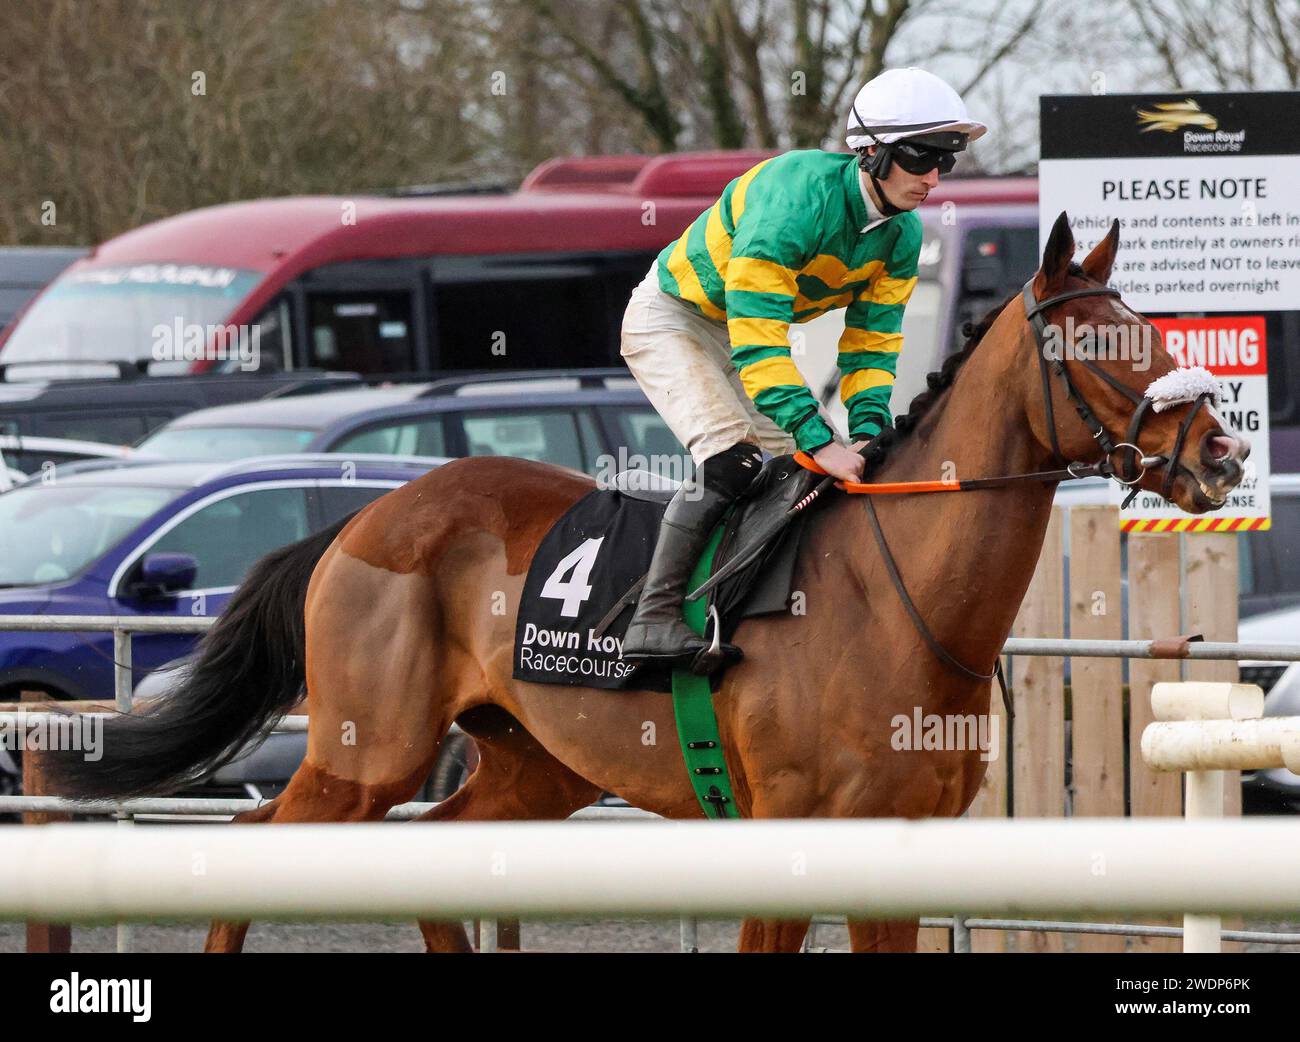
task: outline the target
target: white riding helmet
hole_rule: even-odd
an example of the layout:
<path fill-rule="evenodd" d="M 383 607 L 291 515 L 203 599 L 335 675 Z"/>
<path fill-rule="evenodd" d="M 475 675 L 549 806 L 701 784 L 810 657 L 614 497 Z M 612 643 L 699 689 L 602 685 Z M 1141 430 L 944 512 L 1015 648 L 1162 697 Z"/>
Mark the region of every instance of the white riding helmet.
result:
<path fill-rule="evenodd" d="M 940 78 L 922 69 L 909 67 L 885 71 L 866 83 L 859 91 L 853 103 L 846 127 L 846 142 L 850 149 L 859 150 L 874 144 L 887 144 L 911 137 L 941 134 L 964 147 L 965 143 L 976 140 L 986 132 L 987 126 L 970 118 L 964 103 L 956 91 Z"/>

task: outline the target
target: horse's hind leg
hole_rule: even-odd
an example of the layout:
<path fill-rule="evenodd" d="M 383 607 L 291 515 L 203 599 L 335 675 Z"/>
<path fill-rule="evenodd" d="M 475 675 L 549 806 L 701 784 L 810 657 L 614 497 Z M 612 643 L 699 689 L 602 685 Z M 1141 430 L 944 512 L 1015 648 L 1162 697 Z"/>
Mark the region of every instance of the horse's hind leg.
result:
<path fill-rule="evenodd" d="M 918 919 L 881 921 L 849 920 L 850 945 L 853 952 L 916 952 L 919 923 Z"/>
<path fill-rule="evenodd" d="M 392 807 L 413 797 L 427 776 L 433 760 L 432 754 L 405 778 L 390 783 L 364 784 L 338 776 L 306 760 L 296 771 L 284 792 L 271 803 L 236 817 L 235 823 L 319 823 L 381 821 Z M 205 946 L 206 952 L 236 952 L 242 949 L 249 922 L 212 921 Z"/>
<path fill-rule="evenodd" d="M 474 711 L 474 722 L 463 718 L 460 723 L 477 739 L 480 757 L 478 767 L 458 791 L 419 818 L 417 822 L 519 820 L 561 820 L 593 802 L 600 794 L 600 789 L 573 772 L 544 749 L 516 720 L 492 706 Z M 461 922 L 419 921 L 428 952 L 463 952 L 472 950 Z"/>
<path fill-rule="evenodd" d="M 307 708 L 310 721 L 307 755 L 270 812 L 257 819 L 275 824 L 382 821 L 392 806 L 413 798 L 427 777 L 454 714 L 447 699 L 466 685 L 439 657 L 438 629 L 441 617 L 431 599 L 429 580 L 417 575 L 396 575 L 335 550 L 326 554 L 314 573 L 306 604 L 306 666 Z M 238 950 L 247 926 L 216 922 L 209 932 L 208 951 Z"/>
<path fill-rule="evenodd" d="M 205 952 L 233 953 L 241 951 L 245 937 L 250 925 L 250 921 L 223 921 L 215 920 L 211 923 L 205 946 Z M 258 807 L 235 815 L 230 824 L 247 824 L 268 822 L 273 819 L 280 797 Z"/>

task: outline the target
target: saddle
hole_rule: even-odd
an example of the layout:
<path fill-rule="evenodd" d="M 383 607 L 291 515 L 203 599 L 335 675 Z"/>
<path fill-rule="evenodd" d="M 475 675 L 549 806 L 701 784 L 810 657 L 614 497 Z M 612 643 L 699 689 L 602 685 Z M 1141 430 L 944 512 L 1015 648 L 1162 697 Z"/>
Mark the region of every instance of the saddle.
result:
<path fill-rule="evenodd" d="M 671 690 L 671 671 L 652 663 L 623 661 L 620 642 L 629 622 L 653 554 L 662 513 L 679 485 L 639 470 L 618 474 L 611 488 L 590 492 L 557 521 L 543 539 L 530 565 L 517 618 L 513 677 L 530 682 L 616 689 Z M 728 641 L 745 618 L 788 610 L 804 514 L 800 512 L 741 568 L 707 593 L 707 607 L 718 619 L 721 639 Z M 788 455 L 769 460 L 748 490 L 728 512 L 710 544 L 713 574 L 738 553 L 752 553 L 755 533 L 771 533 L 772 519 L 785 515 L 810 491 L 817 478 Z M 716 690 L 719 673 L 710 678 Z"/>

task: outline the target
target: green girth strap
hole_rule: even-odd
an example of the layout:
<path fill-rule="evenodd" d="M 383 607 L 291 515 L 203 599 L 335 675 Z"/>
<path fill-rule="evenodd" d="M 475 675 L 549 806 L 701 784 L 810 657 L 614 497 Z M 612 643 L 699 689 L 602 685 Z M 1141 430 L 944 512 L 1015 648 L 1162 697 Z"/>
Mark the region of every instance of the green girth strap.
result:
<path fill-rule="evenodd" d="M 672 672 L 672 696 L 679 740 L 691 784 L 707 818 L 739 818 L 720 740 L 709 680 L 681 668 Z M 714 558 L 725 527 L 719 524 L 706 546 L 686 588 L 694 590 L 710 575 Z M 697 634 L 704 635 L 707 619 L 706 597 L 684 603 L 684 617 L 687 624 Z"/>

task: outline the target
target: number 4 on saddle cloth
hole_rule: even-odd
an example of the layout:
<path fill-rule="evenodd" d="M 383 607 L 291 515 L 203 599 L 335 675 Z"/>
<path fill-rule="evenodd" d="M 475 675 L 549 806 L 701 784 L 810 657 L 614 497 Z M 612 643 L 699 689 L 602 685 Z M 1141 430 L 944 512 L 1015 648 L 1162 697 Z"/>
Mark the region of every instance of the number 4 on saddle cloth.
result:
<path fill-rule="evenodd" d="M 514 678 L 533 682 L 603 688 L 671 691 L 679 741 L 690 782 L 706 818 L 724 819 L 739 817 L 724 757 L 711 696 L 720 673 L 706 679 L 685 670 L 623 661 L 621 643 L 652 557 L 663 512 L 676 488 L 641 491 L 651 483 L 646 472 L 627 472 L 613 489 L 593 491 L 575 504 L 547 533 L 531 563 L 520 604 L 515 640 Z M 756 481 L 716 528 L 686 588 L 692 592 L 731 561 L 732 575 L 719 577 L 712 590 L 684 606 L 685 621 L 698 633 L 704 634 L 707 615 L 712 615 L 721 640 L 729 640 L 742 618 L 787 610 L 801 529 L 809 493 L 818 476 L 801 467 L 790 455 L 768 461 Z"/>
<path fill-rule="evenodd" d="M 513 677 L 529 682 L 614 689 L 672 691 L 672 672 L 661 666 L 622 660 L 622 641 L 653 553 L 661 518 L 676 486 L 645 472 L 630 471 L 619 475 L 614 488 L 593 491 L 576 503 L 547 533 L 532 560 L 522 596 L 517 620 Z M 721 640 L 729 640 L 743 618 L 788 610 L 803 513 L 799 513 L 754 559 L 699 600 L 685 604 L 686 622 L 702 634 L 706 617 L 715 610 L 721 624 Z M 755 533 L 786 513 L 807 494 L 817 477 L 797 464 L 791 455 L 768 460 L 759 476 L 715 530 L 687 590 L 694 590 L 738 551 L 750 548 Z M 715 690 L 720 673 L 711 678 Z"/>

